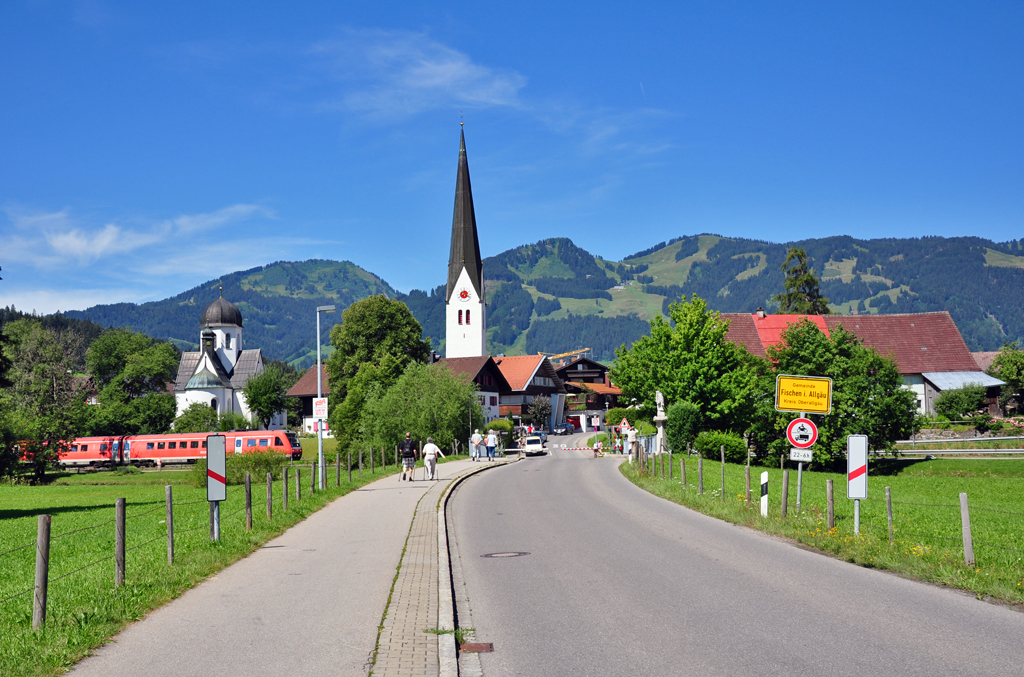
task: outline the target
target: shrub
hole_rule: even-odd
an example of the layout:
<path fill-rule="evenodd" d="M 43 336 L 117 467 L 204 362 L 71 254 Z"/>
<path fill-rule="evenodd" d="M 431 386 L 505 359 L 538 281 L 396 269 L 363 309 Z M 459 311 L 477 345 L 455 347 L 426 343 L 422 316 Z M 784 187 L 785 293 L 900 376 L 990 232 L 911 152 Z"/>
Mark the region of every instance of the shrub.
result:
<path fill-rule="evenodd" d="M 961 388 L 942 391 L 935 403 L 935 409 L 937 413 L 951 420 L 965 420 L 984 407 L 986 393 L 986 389 L 979 384 L 968 384 Z"/>
<path fill-rule="evenodd" d="M 505 419 L 497 419 L 487 424 L 485 430 L 493 430 L 507 433 L 512 431 L 513 425 L 511 422 Z"/>
<path fill-rule="evenodd" d="M 674 403 L 669 406 L 666 413 L 667 419 L 665 428 L 668 448 L 678 453 L 686 451 L 693 444 L 702 424 L 702 415 L 698 405 L 686 401 Z"/>
<path fill-rule="evenodd" d="M 705 431 L 696 436 L 694 445 L 699 454 L 704 458 L 712 460 L 719 460 L 721 456 L 721 446 L 725 447 L 725 460 L 732 463 L 746 463 L 746 446 L 743 438 L 733 433 L 712 431 Z"/>
<path fill-rule="evenodd" d="M 244 476 L 247 471 L 251 474 L 253 482 L 265 482 L 265 477 L 268 472 L 272 474 L 273 479 L 278 480 L 282 478 L 282 469 L 290 463 L 290 456 L 284 454 L 280 449 L 272 449 L 235 454 L 228 452 L 226 459 L 226 478 L 229 485 L 244 484 Z M 207 464 L 205 459 L 199 459 L 192 469 L 190 479 L 193 485 L 201 488 L 206 486 L 207 479 Z"/>
<path fill-rule="evenodd" d="M 611 426 L 618 426 L 624 417 L 633 427 L 638 426 L 643 419 L 639 410 L 618 407 L 607 410 L 605 417 L 606 425 Z"/>

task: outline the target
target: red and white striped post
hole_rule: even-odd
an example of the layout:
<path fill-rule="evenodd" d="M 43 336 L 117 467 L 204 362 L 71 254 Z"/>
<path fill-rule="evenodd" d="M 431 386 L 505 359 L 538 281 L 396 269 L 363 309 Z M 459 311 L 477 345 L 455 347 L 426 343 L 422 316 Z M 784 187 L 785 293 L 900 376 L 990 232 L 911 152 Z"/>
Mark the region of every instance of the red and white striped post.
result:
<path fill-rule="evenodd" d="M 854 533 L 859 535 L 860 519 L 860 500 L 867 498 L 867 474 L 868 452 L 868 439 L 866 435 L 848 435 L 848 498 L 854 500 Z"/>

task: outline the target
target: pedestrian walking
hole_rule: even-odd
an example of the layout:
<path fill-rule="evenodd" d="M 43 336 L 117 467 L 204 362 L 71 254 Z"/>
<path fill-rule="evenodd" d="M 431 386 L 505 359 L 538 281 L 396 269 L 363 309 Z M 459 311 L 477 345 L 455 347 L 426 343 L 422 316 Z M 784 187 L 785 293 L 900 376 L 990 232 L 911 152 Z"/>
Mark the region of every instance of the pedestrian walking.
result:
<path fill-rule="evenodd" d="M 401 454 L 403 467 L 400 481 L 406 480 L 406 473 L 410 474 L 407 480 L 412 481 L 418 453 L 416 445 L 411 439 L 411 433 L 407 432 L 404 439 L 399 445 L 399 449 Z"/>
<path fill-rule="evenodd" d="M 427 442 L 422 451 L 428 480 L 436 480 L 437 456 L 444 457 L 444 454 L 440 451 L 439 447 L 434 444 L 432 437 L 428 437 Z"/>
<path fill-rule="evenodd" d="M 470 448 L 471 461 L 477 462 L 480 456 L 480 448 L 484 440 L 483 436 L 480 433 L 479 429 L 476 429 L 470 440 L 471 443 Z"/>
<path fill-rule="evenodd" d="M 497 445 L 497 437 L 494 431 L 490 430 L 488 433 L 486 440 L 486 449 L 488 460 L 493 462 L 495 449 Z"/>

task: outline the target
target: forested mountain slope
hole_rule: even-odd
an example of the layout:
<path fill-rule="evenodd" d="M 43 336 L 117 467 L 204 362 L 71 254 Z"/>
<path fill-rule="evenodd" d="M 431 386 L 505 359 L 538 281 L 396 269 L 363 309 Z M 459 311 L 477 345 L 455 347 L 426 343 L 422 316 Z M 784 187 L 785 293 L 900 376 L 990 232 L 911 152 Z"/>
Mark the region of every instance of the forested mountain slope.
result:
<path fill-rule="evenodd" d="M 781 264 L 790 245 L 805 248 L 835 312 L 886 313 L 949 310 L 971 350 L 995 350 L 1005 341 L 1024 339 L 1024 245 L 1021 241 L 997 243 L 980 238 L 858 239 L 846 236 L 778 243 L 704 235 L 685 236 L 660 243 L 617 262 L 594 256 L 565 238 L 549 239 L 509 250 L 483 260 L 488 308 L 488 342 L 491 353 L 560 352 L 583 347 L 593 348 L 596 359 L 611 359 L 617 346 L 630 343 L 648 331 L 647 320 L 666 310 L 669 303 L 695 293 L 707 300 L 711 308 L 725 312 L 752 312 L 760 306 L 772 311 L 771 298 L 783 290 Z M 427 291 L 397 292 L 379 277 L 347 262 L 313 260 L 294 263 L 282 262 L 235 273 L 162 301 L 144 304 L 113 304 L 65 313 L 66 317 L 88 319 L 105 326 L 127 326 L 189 349 L 197 344 L 199 312 L 217 296 L 221 282 L 225 297 L 239 306 L 245 319 L 245 344 L 262 348 L 269 359 L 283 359 L 301 367 L 310 366 L 315 355 L 315 306 L 333 303 L 342 308 L 371 294 L 385 293 L 406 303 L 438 349 L 444 338 L 444 284 Z M 324 335 L 340 319 L 340 313 L 325 317 Z"/>
<path fill-rule="evenodd" d="M 218 297 L 222 285 L 224 297 L 238 306 L 243 316 L 245 346 L 262 349 L 268 359 L 281 359 L 301 368 L 310 366 L 315 359 L 316 306 L 332 304 L 338 305 L 338 313 L 322 317 L 324 344 L 328 343 L 329 330 L 341 317 L 341 311 L 353 302 L 370 295 L 384 293 L 392 297 L 398 294 L 383 280 L 347 261 L 308 260 L 303 262 L 280 262 L 230 274 L 218 280 L 212 280 L 168 299 L 142 304 L 126 303 L 94 306 L 83 311 L 68 311 L 66 317 L 89 319 L 104 326 L 126 326 L 154 337 L 171 341 L 184 350 L 196 349 L 198 345 L 200 315 L 204 307 Z"/>

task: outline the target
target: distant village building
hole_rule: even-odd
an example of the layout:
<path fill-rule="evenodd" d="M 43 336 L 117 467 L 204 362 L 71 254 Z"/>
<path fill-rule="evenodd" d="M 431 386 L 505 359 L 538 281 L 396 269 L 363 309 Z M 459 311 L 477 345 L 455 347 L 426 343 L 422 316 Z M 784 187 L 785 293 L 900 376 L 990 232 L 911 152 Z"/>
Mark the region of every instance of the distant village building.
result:
<path fill-rule="evenodd" d="M 515 420 L 528 414 L 532 402 L 537 396 L 550 398 L 552 414 L 546 427 L 550 431 L 556 423 L 563 421 L 566 393 L 565 386 L 558 377 L 549 359 L 542 355 L 497 357 L 494 360 L 509 386 L 509 391 L 499 396 L 499 412 L 501 416 L 512 416 Z"/>
<path fill-rule="evenodd" d="M 301 401 L 302 432 L 314 435 L 317 431 L 317 420 L 313 415 L 313 402 L 317 394 L 317 388 L 316 365 L 306 371 L 288 392 L 285 396 L 297 398 Z M 330 390 L 328 380 L 328 372 L 325 364 L 321 364 L 321 392 L 324 397 L 328 397 Z M 333 437 L 328 423 L 325 419 L 323 437 L 328 438 Z"/>
<path fill-rule="evenodd" d="M 610 383 L 609 368 L 598 362 L 585 357 L 578 357 L 570 361 L 559 361 L 553 362 L 556 374 L 563 383 L 567 393 L 566 415 L 565 420 L 571 423 L 579 430 L 584 432 L 603 429 L 605 410 L 618 406 L 621 390 Z"/>
<path fill-rule="evenodd" d="M 251 420 L 253 415 L 247 405 L 243 389 L 250 378 L 266 369 L 261 349 L 243 349 L 242 330 L 242 316 L 237 307 L 221 296 L 203 310 L 200 320 L 200 351 L 182 353 L 174 389 L 177 407 L 177 415 L 181 415 L 187 407 L 196 402 L 212 407 L 219 415 L 236 412 Z M 284 410 L 273 416 L 269 429 L 281 429 L 286 425 L 287 415 Z"/>
<path fill-rule="evenodd" d="M 765 347 L 779 342 L 786 327 L 807 318 L 826 334 L 839 325 L 858 336 L 864 345 L 894 359 L 903 378 L 904 385 L 917 395 L 920 413 L 935 415 L 935 401 L 943 390 L 959 388 L 969 384 L 979 384 L 987 388 L 987 404 L 990 414 L 999 415 L 998 399 L 1000 387 L 1004 382 L 988 375 L 980 369 L 948 312 L 858 316 L 768 314 L 761 310 L 754 313 L 722 313 L 721 318 L 731 321 L 727 336 L 728 340 L 742 344 L 754 355 L 766 357 Z"/>
<path fill-rule="evenodd" d="M 446 366 L 456 375 L 464 375 L 474 382 L 477 388 L 476 395 L 487 423 L 501 417 L 499 400 L 502 393 L 508 393 L 512 389 L 493 358 L 486 356 L 479 357 L 443 358 L 437 362 Z"/>

